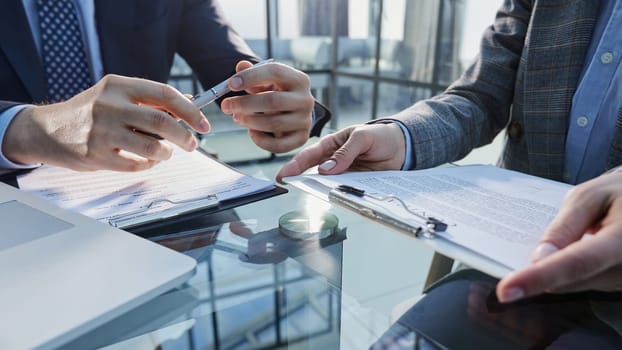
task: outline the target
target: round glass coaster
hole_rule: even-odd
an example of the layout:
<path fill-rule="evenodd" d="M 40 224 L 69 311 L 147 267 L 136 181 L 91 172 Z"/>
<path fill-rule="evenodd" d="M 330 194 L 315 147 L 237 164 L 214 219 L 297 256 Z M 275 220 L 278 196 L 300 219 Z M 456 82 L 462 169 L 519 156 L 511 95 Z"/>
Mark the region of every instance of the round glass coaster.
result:
<path fill-rule="evenodd" d="M 338 228 L 338 219 L 334 214 L 326 213 L 319 215 L 314 215 L 298 211 L 293 211 L 282 215 L 279 219 L 279 229 L 281 233 L 290 238 L 299 240 L 320 239 L 328 237 L 336 232 Z"/>

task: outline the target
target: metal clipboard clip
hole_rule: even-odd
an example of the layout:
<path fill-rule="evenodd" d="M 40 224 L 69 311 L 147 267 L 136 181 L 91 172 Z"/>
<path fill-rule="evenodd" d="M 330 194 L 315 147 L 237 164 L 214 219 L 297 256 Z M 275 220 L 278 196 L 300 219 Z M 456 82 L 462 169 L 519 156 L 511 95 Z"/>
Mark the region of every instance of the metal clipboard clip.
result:
<path fill-rule="evenodd" d="M 180 200 L 172 200 L 167 198 L 157 199 L 138 209 L 108 217 L 108 222 L 111 226 L 119 228 L 127 228 L 151 222 L 165 219 L 199 210 L 206 209 L 218 205 L 219 201 L 216 195 L 210 194 L 210 195 Z M 162 210 L 149 213 L 149 210 L 155 208 L 157 204 L 168 203 L 174 205 Z"/>
<path fill-rule="evenodd" d="M 417 237 L 434 238 L 437 232 L 445 232 L 448 226 L 446 223 L 433 217 L 427 216 L 410 209 L 402 199 L 394 195 L 389 195 L 381 197 L 376 196 L 366 193 L 361 189 L 346 185 L 340 185 L 329 191 L 328 196 L 330 200 L 342 205 L 370 218 L 380 221 L 408 232 Z M 369 207 L 363 206 L 352 197 L 365 197 L 371 199 L 380 203 L 392 200 L 396 201 L 402 206 L 404 210 L 413 215 L 422 224 L 418 225 L 414 225 L 401 219 Z"/>

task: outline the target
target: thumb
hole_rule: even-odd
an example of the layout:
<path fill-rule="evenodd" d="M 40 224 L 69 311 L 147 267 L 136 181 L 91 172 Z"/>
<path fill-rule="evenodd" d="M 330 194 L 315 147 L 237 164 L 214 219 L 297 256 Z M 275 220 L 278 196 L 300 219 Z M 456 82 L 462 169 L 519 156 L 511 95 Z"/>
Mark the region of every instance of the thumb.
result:
<path fill-rule="evenodd" d="M 338 174 L 347 170 L 359 156 L 367 150 L 368 146 L 364 137 L 350 137 L 343 145 L 334 152 L 331 158 L 319 165 L 318 172 L 325 175 Z"/>
<path fill-rule="evenodd" d="M 541 260 L 574 242 L 580 240 L 586 231 L 596 223 L 601 218 L 602 214 L 604 198 L 602 198 L 602 191 L 584 190 L 589 187 L 586 184 L 578 186 L 569 191 L 561 205 L 557 214 L 545 231 L 532 255 L 532 260 L 537 261 Z"/>

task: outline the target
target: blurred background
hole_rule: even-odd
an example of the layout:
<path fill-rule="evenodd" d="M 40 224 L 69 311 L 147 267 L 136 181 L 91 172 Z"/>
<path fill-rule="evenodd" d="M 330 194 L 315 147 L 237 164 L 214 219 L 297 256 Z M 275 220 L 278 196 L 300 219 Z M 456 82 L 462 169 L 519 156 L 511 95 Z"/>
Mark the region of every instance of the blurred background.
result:
<path fill-rule="evenodd" d="M 312 92 L 316 99 L 328 107 L 334 116 L 327 130 L 336 130 L 346 126 L 393 114 L 420 100 L 434 95 L 442 91 L 461 74 L 477 54 L 481 35 L 486 27 L 493 23 L 496 10 L 503 0 L 222 0 L 221 4 L 228 20 L 261 58 L 272 57 L 308 73 L 312 82 Z M 213 131 L 203 143 L 225 161 L 233 162 L 270 157 L 250 142 L 244 132 L 231 122 L 230 117 L 221 113 L 215 105 L 205 111 L 213 126 Z M 201 92 L 200 84 L 193 78 L 192 71 L 180 57 L 176 57 L 170 83 L 185 93 Z M 501 143 L 496 141 L 491 150 L 484 150 L 485 157 L 476 157 L 476 162 L 494 162 Z"/>

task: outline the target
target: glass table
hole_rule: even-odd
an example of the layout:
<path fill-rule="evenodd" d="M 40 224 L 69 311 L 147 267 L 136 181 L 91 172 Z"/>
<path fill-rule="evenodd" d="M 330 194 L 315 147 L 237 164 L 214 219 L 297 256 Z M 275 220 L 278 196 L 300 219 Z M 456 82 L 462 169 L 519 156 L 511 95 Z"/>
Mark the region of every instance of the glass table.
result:
<path fill-rule="evenodd" d="M 605 322 L 591 307 L 593 303 L 601 303 L 609 312 L 619 304 L 616 294 L 599 294 L 563 296 L 548 296 L 509 306 L 497 304 L 494 298 L 495 280 L 476 271 L 456 265 L 455 271 L 423 293 L 432 262 L 440 259 L 429 247 L 418 240 L 289 187 L 289 193 L 213 215 L 174 225 L 163 226 L 143 236 L 194 257 L 198 262 L 195 275 L 185 284 L 119 317 L 65 346 L 71 349 L 325 349 L 543 348 L 558 341 L 566 347 L 584 348 L 588 343 L 593 348 L 619 348 L 622 344 L 611 323 Z M 311 236 L 306 239 L 293 239 L 283 234 L 278 227 L 280 217 L 294 209 L 315 217 L 329 212 L 339 218 L 337 229 L 326 237 Z M 253 176 L 272 178 L 279 164 L 251 164 L 240 169 Z"/>

